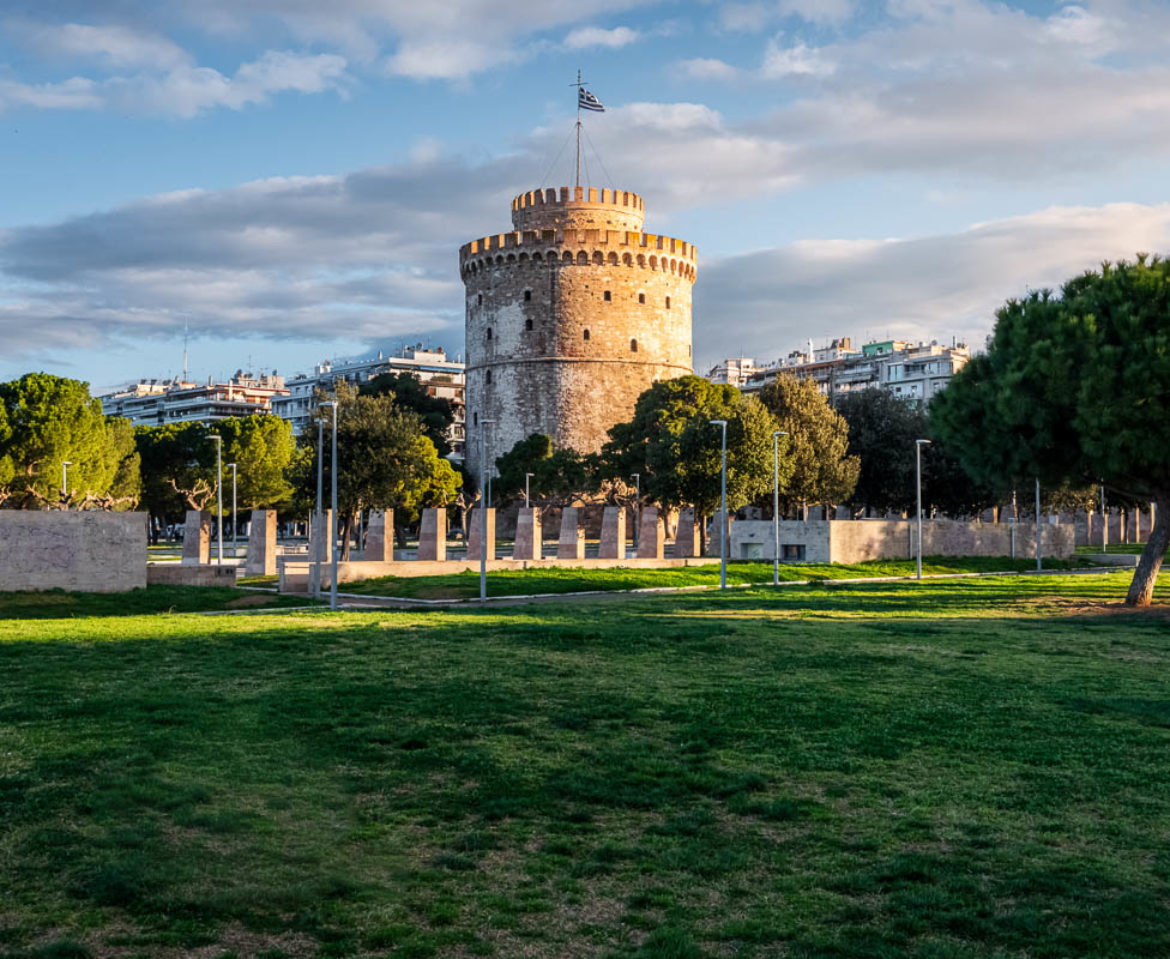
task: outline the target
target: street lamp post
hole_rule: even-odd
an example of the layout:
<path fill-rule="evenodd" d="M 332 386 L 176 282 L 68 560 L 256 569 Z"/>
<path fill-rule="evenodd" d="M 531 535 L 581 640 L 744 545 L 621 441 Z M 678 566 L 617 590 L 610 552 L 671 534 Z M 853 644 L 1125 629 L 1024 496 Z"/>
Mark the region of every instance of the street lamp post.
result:
<path fill-rule="evenodd" d="M 1106 508 L 1105 487 L 1103 482 L 1100 487 L 1100 494 L 1102 521 L 1102 551 L 1107 553 L 1108 541 L 1108 516 L 1106 512 Z"/>
<path fill-rule="evenodd" d="M 635 485 L 636 489 L 634 510 L 635 514 L 632 541 L 635 553 L 639 544 L 640 522 L 640 473 L 632 473 L 631 478 L 635 480 Z"/>
<path fill-rule="evenodd" d="M 721 510 L 719 520 L 720 544 L 720 590 L 726 590 L 727 552 L 727 481 L 727 422 L 724 418 L 710 421 L 712 425 L 720 425 L 722 429 L 721 474 Z"/>
<path fill-rule="evenodd" d="M 774 508 L 773 517 L 774 549 L 774 572 L 773 585 L 779 586 L 780 535 L 779 524 L 778 493 L 778 441 L 780 436 L 789 436 L 786 431 L 773 431 L 774 447 L 774 477 L 773 504 Z"/>
<path fill-rule="evenodd" d="M 217 444 L 217 480 L 215 494 L 217 509 L 217 547 L 218 565 L 222 566 L 223 562 L 222 499 L 222 436 L 218 434 L 212 434 L 210 438 Z"/>
<path fill-rule="evenodd" d="M 331 568 L 330 605 L 331 610 L 337 610 L 338 562 L 337 529 L 338 519 L 338 479 L 337 444 L 337 425 L 338 405 L 336 401 L 331 403 L 332 409 L 331 464 L 331 510 L 330 533 Z"/>
<path fill-rule="evenodd" d="M 480 488 L 485 494 L 484 505 L 481 509 L 480 578 L 480 602 L 486 602 L 486 575 L 488 544 L 487 539 L 487 502 L 486 493 L 488 480 L 487 467 L 487 447 L 486 443 L 487 427 L 496 421 L 484 419 L 480 421 L 481 429 L 480 435 L 481 455 Z"/>
<path fill-rule="evenodd" d="M 62 483 L 61 490 L 62 502 L 64 505 L 67 501 L 68 496 L 67 487 L 67 466 L 72 465 L 72 461 L 63 461 L 62 466 Z"/>
<path fill-rule="evenodd" d="M 235 462 L 228 464 L 232 471 L 233 492 L 232 499 L 232 521 L 233 543 L 233 556 L 238 558 L 238 524 L 237 501 L 237 465 Z"/>
<path fill-rule="evenodd" d="M 525 506 L 527 509 L 530 505 L 530 480 L 535 474 L 531 472 L 527 472 L 525 475 Z"/>
<path fill-rule="evenodd" d="M 323 419 L 318 418 L 317 484 L 316 499 L 316 520 L 310 523 L 310 539 L 316 533 L 318 540 L 322 534 L 320 518 L 323 514 Z M 312 592 L 315 597 L 320 597 L 320 552 L 321 546 L 319 542 L 311 543 L 311 548 L 313 552 L 313 577 Z M 323 403 L 319 406 L 333 405 L 330 403 Z"/>
<path fill-rule="evenodd" d="M 916 439 L 916 489 L 917 511 L 917 545 L 916 576 L 919 581 L 922 577 L 922 507 L 921 484 L 921 451 L 923 445 L 930 445 L 931 440 L 923 439 Z"/>
<path fill-rule="evenodd" d="M 1037 571 L 1042 571 L 1042 540 L 1041 517 L 1041 502 L 1040 481 L 1036 477 L 1035 484 L 1035 506 L 1036 528 L 1036 553 Z"/>

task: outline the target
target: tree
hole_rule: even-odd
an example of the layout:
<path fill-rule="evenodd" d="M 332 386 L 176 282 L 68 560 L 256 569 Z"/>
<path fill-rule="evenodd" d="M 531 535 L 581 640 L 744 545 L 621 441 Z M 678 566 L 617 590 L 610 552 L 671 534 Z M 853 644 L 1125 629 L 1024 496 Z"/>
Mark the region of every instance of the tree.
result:
<path fill-rule="evenodd" d="M 631 473 L 640 473 L 642 494 L 650 500 L 669 508 L 692 503 L 700 515 L 708 516 L 719 507 L 721 478 L 721 430 L 709 422 L 714 419 L 728 420 L 728 508 L 739 509 L 771 487 L 773 470 L 772 432 L 776 427 L 774 419 L 755 399 L 744 397 L 734 386 L 713 384 L 698 376 L 687 376 L 655 383 L 638 398 L 632 420 L 612 427 L 602 454 L 606 474 L 627 481 Z M 791 462 L 786 454 L 779 467 L 782 487 L 791 474 Z"/>
<path fill-rule="evenodd" d="M 451 452 L 448 437 L 448 432 L 455 419 L 455 408 L 449 399 L 433 396 L 415 373 L 384 373 L 375 377 L 360 387 L 359 394 L 372 396 L 387 395 L 392 396 L 398 409 L 418 414 L 426 435 L 432 440 L 440 456 L 446 456 Z"/>
<path fill-rule="evenodd" d="M 136 447 L 141 460 L 143 504 L 152 516 L 162 521 L 181 518 L 185 509 L 203 510 L 214 500 L 215 484 L 216 448 L 210 437 L 211 431 L 204 423 L 190 422 L 155 426 L 139 426 L 135 431 Z"/>
<path fill-rule="evenodd" d="M 789 454 L 794 461 L 794 470 L 781 501 L 786 512 L 802 509 L 806 503 L 836 504 L 848 500 L 857 483 L 860 466 L 857 456 L 848 453 L 849 429 L 846 420 L 830 406 L 814 382 L 781 373 L 760 392 L 760 400 L 776 419 L 779 429 L 788 433 Z"/>
<path fill-rule="evenodd" d="M 237 499 L 241 508 L 252 509 L 278 508 L 289 502 L 293 489 L 286 479 L 295 448 L 290 424 L 281 418 L 265 414 L 256 414 L 250 416 L 227 419 L 216 423 L 213 430 L 223 437 L 223 457 L 225 463 L 233 462 L 237 463 Z"/>
<path fill-rule="evenodd" d="M 416 516 L 419 508 L 432 505 L 443 506 L 453 502 L 462 479 L 448 461 L 440 457 L 433 442 L 424 433 L 418 414 L 398 409 L 392 395 L 361 395 L 351 386 L 339 382 L 336 386 L 338 458 L 338 524 L 342 532 L 343 558 L 348 558 L 350 534 L 359 511 L 369 508 L 396 510 L 396 519 Z M 318 409 L 316 416 L 325 423 L 324 440 L 326 451 L 332 447 L 332 410 Z M 323 474 L 326 491 L 330 489 L 332 463 L 326 458 Z M 309 442 L 316 443 L 315 431 L 305 436 Z M 315 486 L 316 468 L 308 472 Z"/>
<path fill-rule="evenodd" d="M 5 499 L 23 508 L 63 503 L 60 492 L 63 463 L 69 462 L 68 482 L 72 500 L 109 507 L 131 503 L 136 495 L 135 463 L 126 443 L 126 427 L 103 416 L 100 402 L 89 395 L 88 383 L 43 373 L 30 373 L 14 381 L 0 384 L 0 406 L 4 411 L 0 426 L 0 484 L 6 485 Z"/>
<path fill-rule="evenodd" d="M 534 434 L 525 439 L 517 442 L 509 452 L 496 459 L 497 486 L 507 496 L 519 499 L 523 496 L 527 474 L 531 473 L 528 486 L 531 499 L 540 501 L 549 506 L 569 505 L 586 494 L 593 485 L 593 474 L 596 468 L 593 458 L 568 448 L 556 448 L 548 435 Z"/>
<path fill-rule="evenodd" d="M 973 359 L 932 403 L 931 420 L 970 474 L 989 483 L 1041 481 L 1045 486 L 1087 486 L 1100 482 L 1123 498 L 1157 502 L 1157 518 L 1127 595 L 1127 605 L 1148 606 L 1170 539 L 1170 417 L 1166 416 L 1166 399 L 1170 394 L 1170 261 L 1140 255 L 1135 262 L 1107 263 L 1065 283 L 1058 296 L 1047 290 L 1009 301 L 998 310 L 995 329 L 986 353 Z"/>
<path fill-rule="evenodd" d="M 843 396 L 836 408 L 848 426 L 848 454 L 859 460 L 858 479 L 849 501 L 855 510 L 900 511 L 913 509 L 916 500 L 914 451 L 916 439 L 929 437 L 925 413 L 883 389 L 874 387 Z"/>

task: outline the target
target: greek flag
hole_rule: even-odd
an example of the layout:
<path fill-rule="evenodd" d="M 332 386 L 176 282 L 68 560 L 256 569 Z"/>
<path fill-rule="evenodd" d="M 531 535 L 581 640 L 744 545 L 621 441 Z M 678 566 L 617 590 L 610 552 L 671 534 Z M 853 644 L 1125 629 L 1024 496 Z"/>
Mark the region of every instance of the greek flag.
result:
<path fill-rule="evenodd" d="M 578 108 L 596 112 L 604 112 L 605 109 L 603 105 L 593 94 L 583 87 L 579 87 Z"/>

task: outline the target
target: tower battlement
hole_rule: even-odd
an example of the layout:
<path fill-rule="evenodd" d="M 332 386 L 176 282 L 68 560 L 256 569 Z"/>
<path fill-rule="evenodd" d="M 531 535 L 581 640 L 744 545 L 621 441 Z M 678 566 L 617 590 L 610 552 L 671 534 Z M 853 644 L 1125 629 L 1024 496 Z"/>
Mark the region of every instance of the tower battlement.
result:
<path fill-rule="evenodd" d="M 555 228 L 586 228 L 641 231 L 644 221 L 644 202 L 639 194 L 615 189 L 576 186 L 544 189 L 526 192 L 515 197 L 512 202 L 512 220 L 514 228 L 519 231 Z"/>

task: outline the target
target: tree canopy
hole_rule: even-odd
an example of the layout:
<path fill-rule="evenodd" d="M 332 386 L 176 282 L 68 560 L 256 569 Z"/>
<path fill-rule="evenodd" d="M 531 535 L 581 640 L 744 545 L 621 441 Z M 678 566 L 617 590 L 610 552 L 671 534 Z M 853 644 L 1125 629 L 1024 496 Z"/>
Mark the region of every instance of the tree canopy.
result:
<path fill-rule="evenodd" d="M 835 504 L 848 501 L 857 483 L 860 466 L 857 456 L 848 454 L 849 430 L 846 420 L 830 406 L 814 382 L 782 373 L 760 391 L 760 401 L 776 419 L 779 429 L 788 433 L 789 454 L 793 461 L 793 471 L 780 502 L 787 513 L 800 509 L 807 503 Z"/>
<path fill-rule="evenodd" d="M 138 465 L 128 422 L 103 416 L 100 401 L 91 397 L 87 383 L 43 373 L 29 373 L 17 380 L 0 384 L 0 480 L 6 505 L 29 507 L 61 504 L 62 464 L 69 462 L 67 503 L 84 503 L 109 508 L 134 506 L 138 495 Z"/>
<path fill-rule="evenodd" d="M 338 383 L 334 398 L 338 403 L 337 418 L 339 527 L 344 531 L 342 541 L 348 549 L 349 533 L 358 512 L 368 508 L 396 510 L 396 519 L 415 516 L 422 507 L 447 505 L 453 501 L 463 480 L 447 460 L 440 457 L 433 442 L 425 435 L 418 415 L 398 408 L 392 395 L 361 395 L 348 384 Z M 319 408 L 315 416 L 324 423 L 324 488 L 328 492 L 331 482 L 332 410 Z M 316 462 L 303 476 L 316 488 Z M 305 445 L 316 445 L 316 429 L 304 436 Z"/>
<path fill-rule="evenodd" d="M 583 455 L 572 449 L 555 447 L 550 437 L 543 434 L 535 434 L 517 442 L 509 452 L 496 459 L 497 488 L 506 496 L 522 500 L 525 487 L 526 474 L 532 473 L 528 486 L 531 499 L 551 505 L 568 505 L 591 490 L 595 485 L 595 464 L 592 457 Z"/>
<path fill-rule="evenodd" d="M 186 509 L 205 509 L 214 500 L 216 452 L 215 445 L 209 438 L 211 432 L 205 424 L 197 422 L 140 426 L 135 429 L 135 442 L 141 461 L 143 504 L 152 516 L 162 519 L 179 519 Z"/>
<path fill-rule="evenodd" d="M 855 510 L 900 511 L 913 509 L 916 500 L 914 451 L 917 438 L 928 438 L 926 414 L 883 388 L 859 390 L 843 397 L 835 408 L 848 424 L 848 455 L 858 458 L 859 466 L 857 482 L 849 501 Z"/>
<path fill-rule="evenodd" d="M 721 481 L 721 429 L 709 421 L 727 419 L 728 464 L 727 477 L 729 511 L 742 507 L 772 488 L 774 419 L 758 401 L 744 396 L 734 386 L 713 384 L 697 375 L 656 382 L 638 398 L 632 420 L 613 427 L 602 455 L 609 474 L 627 479 L 632 473 L 640 473 L 642 496 L 669 508 L 692 504 L 702 515 L 710 515 L 719 508 Z M 780 480 L 782 488 L 791 474 L 791 462 L 786 454 L 780 459 Z"/>
<path fill-rule="evenodd" d="M 1170 261 L 1140 255 L 1135 262 L 1107 263 L 1066 282 L 1058 295 L 1046 290 L 1008 301 L 997 313 L 997 323 L 986 354 L 973 358 L 931 405 L 931 421 L 971 475 L 990 484 L 1019 483 L 1038 477 L 1045 485 L 1084 487 L 1100 481 L 1125 498 L 1157 502 L 1156 521 L 1126 600 L 1131 605 L 1148 605 L 1170 538 L 1170 418 L 1166 414 L 1170 385 Z"/>
<path fill-rule="evenodd" d="M 451 451 L 448 439 L 448 432 L 455 418 L 455 407 L 448 399 L 430 395 L 428 388 L 417 375 L 410 373 L 384 373 L 375 377 L 360 387 L 359 394 L 372 396 L 387 395 L 392 396 L 399 410 L 416 413 L 426 434 L 434 444 L 440 456 L 447 456 Z"/>
<path fill-rule="evenodd" d="M 262 509 L 279 508 L 289 501 L 293 489 L 285 477 L 296 449 L 290 423 L 278 417 L 264 414 L 255 414 L 250 416 L 226 419 L 215 424 L 211 431 L 223 436 L 223 463 L 235 462 L 237 466 L 237 501 L 241 509 Z"/>

